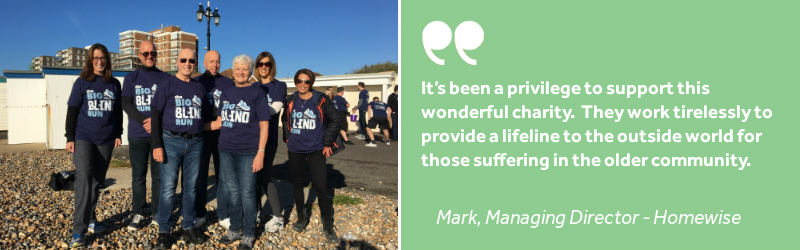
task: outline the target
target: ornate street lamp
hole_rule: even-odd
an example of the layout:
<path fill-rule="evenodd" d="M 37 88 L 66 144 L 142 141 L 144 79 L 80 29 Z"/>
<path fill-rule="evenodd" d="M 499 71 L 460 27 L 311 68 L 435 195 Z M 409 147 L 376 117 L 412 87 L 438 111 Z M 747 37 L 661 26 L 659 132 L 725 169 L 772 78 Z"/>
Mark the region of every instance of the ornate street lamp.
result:
<path fill-rule="evenodd" d="M 220 16 L 218 13 L 218 8 L 214 8 L 213 14 L 210 8 L 210 1 L 209 1 L 205 10 L 204 11 L 203 7 L 201 3 L 199 5 L 199 9 L 196 13 L 198 22 L 202 22 L 204 16 L 206 17 L 207 21 L 207 34 L 208 40 L 206 50 L 210 50 L 210 24 L 212 17 L 214 20 L 215 26 L 218 26 L 220 21 Z"/>

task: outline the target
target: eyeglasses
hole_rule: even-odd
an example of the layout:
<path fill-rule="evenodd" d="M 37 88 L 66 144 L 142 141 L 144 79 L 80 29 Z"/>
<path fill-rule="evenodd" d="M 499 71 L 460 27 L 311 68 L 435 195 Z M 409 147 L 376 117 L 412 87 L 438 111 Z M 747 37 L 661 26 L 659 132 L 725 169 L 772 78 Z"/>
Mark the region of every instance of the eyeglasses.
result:
<path fill-rule="evenodd" d="M 257 68 L 259 68 L 263 66 L 272 67 L 272 62 L 268 62 L 262 63 L 263 62 L 259 62 L 255 65 L 257 65 Z"/>
<path fill-rule="evenodd" d="M 93 61 L 99 61 L 106 62 L 107 60 L 107 58 L 105 57 L 93 57 Z"/>
<path fill-rule="evenodd" d="M 188 59 L 188 61 L 190 64 L 195 64 L 196 62 L 196 60 L 194 59 L 181 58 L 180 60 L 179 58 L 180 63 L 186 63 Z"/>
<path fill-rule="evenodd" d="M 295 80 L 295 82 L 296 85 L 303 83 L 310 85 L 313 82 L 310 80 L 302 79 L 299 79 Z"/>
<path fill-rule="evenodd" d="M 153 51 L 149 51 L 151 52 L 147 52 L 139 53 L 146 58 L 148 58 L 150 56 L 155 57 L 157 56 L 157 52 Z"/>

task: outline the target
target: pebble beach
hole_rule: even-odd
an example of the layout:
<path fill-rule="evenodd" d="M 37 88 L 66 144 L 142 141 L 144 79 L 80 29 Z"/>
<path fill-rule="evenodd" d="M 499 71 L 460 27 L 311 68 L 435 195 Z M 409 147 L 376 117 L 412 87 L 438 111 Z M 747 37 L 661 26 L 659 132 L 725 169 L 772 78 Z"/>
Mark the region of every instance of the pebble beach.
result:
<path fill-rule="evenodd" d="M 0 154 L 0 177 L 3 183 L 0 188 L 0 249 L 67 249 L 67 243 L 71 237 L 72 217 L 74 206 L 73 191 L 54 191 L 46 185 L 52 172 L 74 169 L 72 162 L 72 154 L 63 150 Z M 313 215 L 309 227 L 301 234 L 290 229 L 296 217 L 293 211 L 284 229 L 274 233 L 264 232 L 262 225 L 257 231 L 256 249 L 398 249 L 398 204 L 397 199 L 371 193 L 336 189 L 335 194 L 361 199 L 363 203 L 355 205 L 335 205 L 335 227 L 340 240 L 340 244 L 327 244 L 323 233 L 318 208 L 312 209 Z M 87 249 L 153 249 L 157 236 L 157 227 L 152 225 L 138 231 L 128 231 L 127 226 L 133 215 L 131 211 L 131 189 L 104 190 L 97 205 L 97 216 L 108 229 L 103 233 L 86 235 L 89 242 Z M 209 206 L 208 222 L 203 226 L 207 241 L 199 246 L 180 240 L 179 234 L 180 212 L 180 199 L 176 199 L 172 220 L 175 221 L 172 232 L 174 244 L 171 249 L 236 249 L 238 241 L 228 246 L 218 242 L 227 231 L 220 226 L 213 207 Z"/>

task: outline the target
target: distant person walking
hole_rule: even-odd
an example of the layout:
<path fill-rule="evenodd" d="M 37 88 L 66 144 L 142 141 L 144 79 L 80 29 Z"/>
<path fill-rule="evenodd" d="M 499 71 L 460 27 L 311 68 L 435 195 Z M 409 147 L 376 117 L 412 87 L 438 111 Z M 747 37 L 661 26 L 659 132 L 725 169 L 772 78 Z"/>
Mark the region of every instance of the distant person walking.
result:
<path fill-rule="evenodd" d="M 128 226 L 128 230 L 138 230 L 146 226 L 144 222 L 147 208 L 146 195 L 147 174 L 149 161 L 152 188 L 150 209 L 151 213 L 151 221 L 156 222 L 155 215 L 157 215 L 161 184 L 159 163 L 152 158 L 151 153 L 153 148 L 151 142 L 151 101 L 160 83 L 169 78 L 169 74 L 158 69 L 156 65 L 158 55 L 152 42 L 145 41 L 140 43 L 138 56 L 143 65 L 125 76 L 122 92 L 122 108 L 128 116 L 128 131 L 129 153 L 131 165 L 132 181 L 131 187 L 132 191 L 132 203 L 133 219 Z"/>
<path fill-rule="evenodd" d="M 197 218 L 195 227 L 199 227 L 205 224 L 207 214 L 206 203 L 207 205 L 208 176 L 211 158 L 213 160 L 216 186 L 217 190 L 216 196 L 217 202 L 216 214 L 220 221 L 220 225 L 227 229 L 230 225 L 230 218 L 228 206 L 230 197 L 220 169 L 221 163 L 218 146 L 218 142 L 220 135 L 220 131 L 203 131 L 203 147 L 201 155 L 196 188 L 197 192 L 195 204 L 195 209 Z M 232 80 L 219 74 L 221 56 L 217 51 L 211 50 L 204 55 L 203 65 L 207 69 L 203 74 L 194 78 L 194 80 L 199 82 L 203 85 L 206 97 L 213 109 L 218 109 L 220 95 L 227 89 L 235 85 Z M 216 116 L 214 112 L 207 112 L 203 119 L 204 124 L 216 120 Z"/>
<path fill-rule="evenodd" d="M 88 51 L 88 56 L 79 77 L 72 86 L 72 90 L 68 100 L 68 108 L 65 127 L 67 140 L 66 149 L 73 154 L 73 161 L 76 171 L 74 186 L 74 204 L 72 237 L 70 248 L 86 246 L 86 231 L 96 234 L 102 233 L 105 229 L 101 222 L 96 220 L 96 207 L 99 194 L 104 182 L 114 148 L 121 144 L 121 136 L 123 132 L 123 111 L 121 105 L 121 86 L 119 81 L 112 76 L 109 53 L 106 47 L 98 43 L 91 46 Z"/>
<path fill-rule="evenodd" d="M 348 118 L 350 114 L 347 109 L 350 105 L 343 97 L 344 91 L 344 87 L 338 87 L 336 96 L 333 97 L 333 102 L 336 107 L 337 111 L 339 115 L 340 127 L 340 133 L 343 138 L 345 144 L 350 145 L 356 145 L 348 139 L 347 132 L 349 127 Z"/>
<path fill-rule="evenodd" d="M 365 83 L 359 82 L 357 86 L 359 90 L 358 104 L 353 109 L 354 114 L 357 109 L 358 111 L 358 122 L 360 133 L 356 137 L 356 139 L 363 140 L 367 138 L 367 120 L 366 115 L 368 110 L 369 96 L 369 92 L 365 88 Z"/>
<path fill-rule="evenodd" d="M 390 118 L 391 116 L 391 121 L 390 125 L 391 133 L 390 139 L 395 141 L 399 141 L 399 94 L 398 89 L 399 85 L 394 86 L 394 92 L 388 98 L 388 105 L 390 109 L 391 107 L 391 111 Z"/>
<path fill-rule="evenodd" d="M 262 196 L 266 192 L 272 211 L 272 216 L 265 225 L 265 231 L 270 232 L 275 232 L 283 228 L 285 224 L 284 219 L 281 214 L 280 201 L 277 188 L 271 180 L 271 171 L 278 146 L 278 132 L 280 116 L 280 112 L 284 105 L 287 91 L 287 87 L 286 83 L 275 79 L 277 69 L 276 62 L 273 56 L 270 52 L 261 52 L 256 59 L 256 78 L 260 87 L 265 91 L 270 113 L 268 139 L 266 143 L 263 161 L 263 169 L 257 173 L 256 201 L 257 211 L 262 212 Z"/>
<path fill-rule="evenodd" d="M 386 103 L 380 101 L 378 97 L 374 97 L 372 102 L 368 103 L 368 112 L 370 117 L 369 122 L 367 129 L 368 134 L 370 141 L 364 146 L 371 147 L 376 147 L 374 136 L 372 129 L 376 128 L 379 124 L 381 130 L 383 133 L 386 145 L 390 145 L 391 141 L 389 138 L 388 128 L 389 128 L 392 121 L 387 115 L 387 114 L 392 112 L 391 107 L 390 109 Z"/>
<path fill-rule="evenodd" d="M 328 194 L 327 179 L 326 158 L 332 154 L 332 146 L 339 130 L 339 119 L 332 101 L 322 93 L 312 89 L 316 77 L 310 69 L 301 69 L 295 74 L 294 81 L 298 90 L 287 98 L 287 109 L 282 117 L 283 125 L 283 140 L 287 142 L 288 154 L 292 175 L 294 199 L 298 218 L 293 227 L 294 231 L 303 232 L 310 222 L 310 210 L 305 207 L 304 185 L 305 181 L 305 171 L 307 164 L 311 172 L 313 187 L 317 194 L 322 218 L 323 230 L 329 244 L 339 243 L 334 227 L 333 207 L 331 198 Z"/>
<path fill-rule="evenodd" d="M 196 245 L 205 242 L 204 234 L 195 225 L 196 213 L 195 209 L 196 195 L 196 185 L 200 164 L 200 159 L 203 146 L 203 113 L 211 111 L 203 85 L 190 77 L 196 66 L 197 61 L 192 50 L 184 49 L 179 52 L 177 62 L 178 70 L 177 74 L 169 78 L 157 92 L 151 105 L 152 117 L 152 127 L 153 158 L 160 163 L 161 187 L 160 201 L 158 215 L 158 237 L 156 241 L 156 249 L 168 249 L 173 245 L 169 234 L 171 230 L 170 218 L 173 210 L 175 194 L 177 188 L 179 171 L 181 172 L 182 180 L 181 233 L 183 238 Z"/>
<path fill-rule="evenodd" d="M 255 241 L 256 215 L 256 200 L 255 193 L 257 172 L 262 171 L 265 149 L 267 142 L 270 113 L 267 96 L 258 83 L 252 83 L 248 82 L 255 61 L 248 55 L 239 55 L 233 59 L 233 73 L 235 86 L 227 89 L 220 97 L 221 108 L 217 109 L 217 120 L 209 125 L 212 130 L 220 129 L 219 149 L 223 175 L 231 197 L 230 202 L 230 227 L 220 242 L 224 244 L 232 244 L 235 240 L 240 240 L 239 249 L 252 249 Z"/>

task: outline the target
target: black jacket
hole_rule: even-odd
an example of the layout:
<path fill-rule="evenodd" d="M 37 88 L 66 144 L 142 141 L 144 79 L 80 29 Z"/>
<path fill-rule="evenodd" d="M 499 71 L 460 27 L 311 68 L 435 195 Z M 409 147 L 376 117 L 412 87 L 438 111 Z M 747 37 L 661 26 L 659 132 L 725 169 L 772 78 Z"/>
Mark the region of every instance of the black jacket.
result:
<path fill-rule="evenodd" d="M 325 147 L 331 147 L 333 144 L 339 133 L 340 127 L 339 117 L 335 107 L 330 99 L 326 94 L 321 94 L 316 101 L 317 105 L 321 110 L 324 129 L 323 140 L 322 142 Z M 281 120 L 283 125 L 283 141 L 287 143 L 291 134 L 290 130 L 290 122 L 287 120 L 290 112 L 289 108 L 294 99 L 294 94 L 293 94 L 286 97 L 285 109 L 281 116 Z"/>

